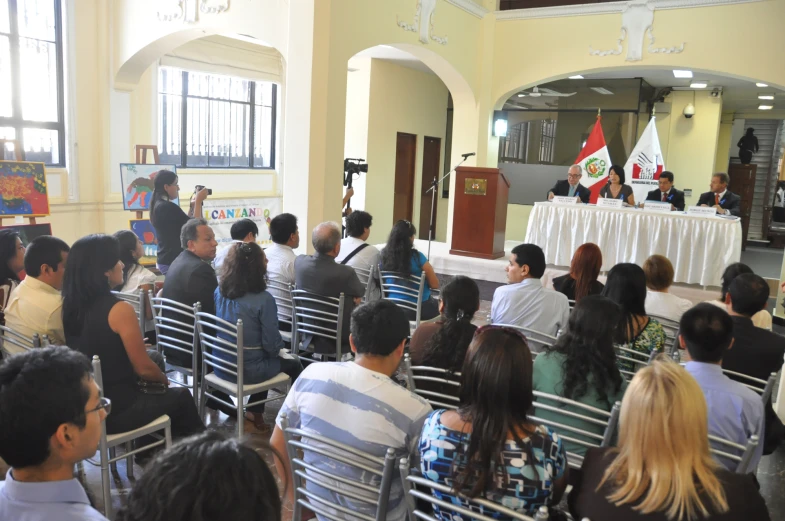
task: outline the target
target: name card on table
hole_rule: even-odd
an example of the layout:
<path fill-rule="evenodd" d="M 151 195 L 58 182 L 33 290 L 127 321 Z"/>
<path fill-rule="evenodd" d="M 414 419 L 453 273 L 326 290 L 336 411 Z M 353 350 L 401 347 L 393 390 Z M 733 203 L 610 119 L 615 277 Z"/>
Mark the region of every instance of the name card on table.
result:
<path fill-rule="evenodd" d="M 579 200 L 576 196 L 571 197 L 567 196 L 554 196 L 552 200 L 553 204 L 570 205 L 576 205 Z"/>
<path fill-rule="evenodd" d="M 646 201 L 644 204 L 644 210 L 646 211 L 660 213 L 670 213 L 671 209 L 671 203 L 667 202 L 651 201 Z"/>
<path fill-rule="evenodd" d="M 711 216 L 716 216 L 717 210 L 713 207 L 689 206 L 687 209 L 687 215 L 706 217 Z"/>
<path fill-rule="evenodd" d="M 603 198 L 598 198 L 596 205 L 597 207 L 606 208 L 614 208 L 619 209 L 623 207 L 623 202 L 621 199 Z"/>

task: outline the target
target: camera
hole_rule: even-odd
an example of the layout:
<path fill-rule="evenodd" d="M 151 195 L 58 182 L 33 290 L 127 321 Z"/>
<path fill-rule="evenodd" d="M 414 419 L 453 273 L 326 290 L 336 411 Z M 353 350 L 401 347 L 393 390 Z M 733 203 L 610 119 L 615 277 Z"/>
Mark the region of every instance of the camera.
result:
<path fill-rule="evenodd" d="M 201 190 L 205 188 L 205 186 L 201 185 L 197 185 L 195 188 L 195 193 L 197 193 L 201 191 Z M 208 196 L 213 194 L 213 193 L 212 189 L 208 189 Z"/>
<path fill-rule="evenodd" d="M 364 162 L 366 160 L 359 158 L 354 159 L 352 158 L 346 158 L 344 161 L 344 171 L 345 173 L 343 185 L 352 188 L 352 179 L 355 174 L 366 173 L 368 172 L 368 164 Z"/>
<path fill-rule="evenodd" d="M 694 104 L 690 103 L 684 108 L 683 112 L 684 116 L 688 119 L 691 119 L 695 114 L 695 109 Z"/>

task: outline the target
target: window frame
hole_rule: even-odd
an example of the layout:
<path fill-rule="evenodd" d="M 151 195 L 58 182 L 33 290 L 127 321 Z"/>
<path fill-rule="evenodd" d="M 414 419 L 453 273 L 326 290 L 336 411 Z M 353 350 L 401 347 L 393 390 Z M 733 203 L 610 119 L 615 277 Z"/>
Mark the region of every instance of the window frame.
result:
<path fill-rule="evenodd" d="M 9 49 L 12 84 L 12 117 L 0 116 L 0 127 L 10 127 L 15 129 L 15 139 L 20 145 L 26 159 L 24 136 L 24 129 L 39 129 L 54 130 L 58 132 L 59 161 L 55 163 L 46 163 L 47 167 L 66 168 L 66 153 L 65 93 L 63 38 L 63 26 L 64 20 L 62 8 L 62 0 L 52 0 L 55 17 L 55 53 L 57 61 L 56 81 L 57 85 L 57 121 L 51 122 L 45 122 L 25 120 L 23 116 L 22 101 L 20 41 L 18 14 L 18 0 L 7 0 L 8 4 L 9 24 L 9 33 L 0 33 L 9 38 Z M 39 41 L 43 41 L 36 38 L 30 38 Z"/>
<path fill-rule="evenodd" d="M 256 105 L 256 85 L 260 80 L 197 70 L 189 70 L 176 67 L 166 66 L 173 71 L 180 71 L 181 75 L 180 108 L 180 164 L 176 165 L 178 169 L 219 170 L 276 170 L 278 92 L 279 85 L 275 82 L 266 82 L 271 84 L 271 124 L 269 160 L 270 166 L 254 166 L 254 152 L 256 127 L 257 107 L 266 107 L 266 105 Z M 249 161 L 247 166 L 234 166 L 188 165 L 187 161 L 188 151 L 187 145 L 188 105 L 188 99 L 223 102 L 243 105 L 249 107 L 249 113 L 247 135 L 250 146 Z M 196 73 L 234 78 L 249 82 L 249 95 L 247 101 L 242 101 L 190 94 L 188 94 L 188 79 L 189 73 Z M 157 116 L 159 128 L 163 128 L 163 113 L 159 112 Z M 157 96 L 164 94 L 179 94 L 161 92 L 160 86 L 156 86 Z M 162 135 L 158 139 L 160 145 Z"/>

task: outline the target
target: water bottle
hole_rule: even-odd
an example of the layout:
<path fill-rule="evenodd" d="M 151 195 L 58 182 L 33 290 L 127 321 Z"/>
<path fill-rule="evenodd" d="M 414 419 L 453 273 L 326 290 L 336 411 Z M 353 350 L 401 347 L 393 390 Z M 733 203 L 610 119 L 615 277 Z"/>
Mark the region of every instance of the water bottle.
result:
<path fill-rule="evenodd" d="M 541 506 L 537 511 L 534 517 L 534 521 L 548 521 L 549 517 L 548 510 L 547 506 Z"/>

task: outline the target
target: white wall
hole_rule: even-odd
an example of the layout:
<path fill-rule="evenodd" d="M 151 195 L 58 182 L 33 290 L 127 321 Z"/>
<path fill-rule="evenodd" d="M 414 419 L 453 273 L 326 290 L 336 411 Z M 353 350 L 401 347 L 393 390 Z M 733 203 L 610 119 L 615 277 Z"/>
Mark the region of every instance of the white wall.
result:
<path fill-rule="evenodd" d="M 349 59 L 347 82 L 346 113 L 346 125 L 344 151 L 344 158 L 360 158 L 367 159 L 371 77 L 371 58 L 363 57 Z M 360 174 L 358 178 L 353 180 L 355 195 L 351 202 L 353 209 L 366 210 L 366 198 L 367 174 Z"/>

